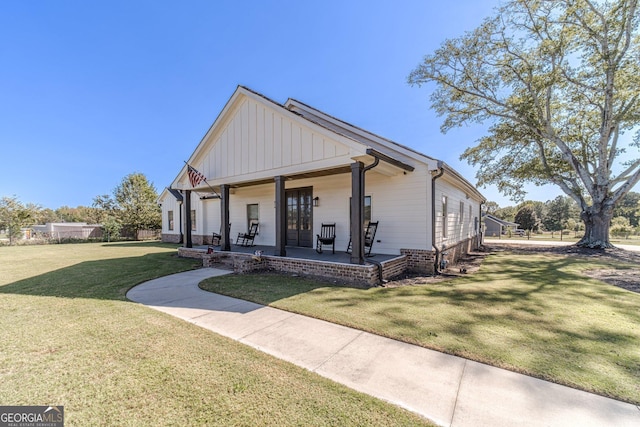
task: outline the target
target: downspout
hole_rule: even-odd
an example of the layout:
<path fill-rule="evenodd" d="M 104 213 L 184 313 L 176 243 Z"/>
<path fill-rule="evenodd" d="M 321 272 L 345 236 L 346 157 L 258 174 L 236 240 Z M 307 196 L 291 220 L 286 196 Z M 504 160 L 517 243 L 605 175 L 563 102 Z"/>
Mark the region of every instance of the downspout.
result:
<path fill-rule="evenodd" d="M 480 249 L 483 243 L 483 239 L 482 224 L 482 206 L 486 203 L 482 201 L 479 205 L 477 230 L 475 230 L 477 238 L 477 248 L 475 249 Z"/>
<path fill-rule="evenodd" d="M 435 250 L 436 254 L 434 262 L 434 276 L 438 273 L 438 269 L 441 255 L 439 250 L 436 244 L 436 211 L 435 205 L 436 199 L 436 180 L 441 177 L 444 173 L 443 161 L 438 161 L 437 169 L 431 172 L 436 174 L 432 176 L 431 188 L 432 194 L 432 201 L 431 205 L 432 217 L 432 246 Z"/>
<path fill-rule="evenodd" d="M 376 155 L 368 151 L 368 153 L 374 157 L 374 162 L 370 165 L 363 168 L 363 194 L 365 187 L 365 179 L 364 177 L 366 172 L 374 168 L 379 164 L 380 160 Z M 383 285 L 384 281 L 383 276 L 383 270 L 382 265 L 380 262 L 372 260 L 368 260 L 366 261 L 377 266 L 378 274 L 378 280 L 380 285 Z"/>

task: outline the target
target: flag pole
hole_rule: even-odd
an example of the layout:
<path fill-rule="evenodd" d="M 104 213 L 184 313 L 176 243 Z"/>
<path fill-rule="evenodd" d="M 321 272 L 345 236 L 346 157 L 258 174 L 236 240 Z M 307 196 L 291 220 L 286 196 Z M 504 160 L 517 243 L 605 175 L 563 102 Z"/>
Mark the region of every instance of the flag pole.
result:
<path fill-rule="evenodd" d="M 221 199 L 221 197 L 215 190 L 208 182 L 206 178 L 202 173 L 201 175 L 203 176 L 203 180 L 212 191 L 217 198 Z M 182 161 L 188 166 L 186 167 L 194 169 L 196 172 L 201 173 L 198 171 L 187 163 L 186 161 Z"/>

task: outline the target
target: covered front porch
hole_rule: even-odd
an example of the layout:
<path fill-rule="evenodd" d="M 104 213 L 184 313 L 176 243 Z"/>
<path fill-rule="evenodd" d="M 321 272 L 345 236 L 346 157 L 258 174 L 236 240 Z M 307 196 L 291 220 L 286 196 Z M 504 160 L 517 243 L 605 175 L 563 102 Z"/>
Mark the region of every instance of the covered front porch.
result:
<path fill-rule="evenodd" d="M 364 265 L 375 236 L 375 231 L 370 236 L 365 225 L 374 220 L 377 226 L 377 218 L 371 218 L 371 208 L 364 201 L 371 196 L 365 196 L 365 173 L 375 167 L 383 178 L 412 171 L 411 167 L 371 149 L 366 149 L 366 155 L 360 160 L 366 160 L 368 164 L 358 160 L 348 165 L 254 180 L 207 184 L 210 189 L 185 190 L 182 216 L 185 220 L 185 248 L 192 248 L 195 243 L 209 243 L 212 229 L 219 237 L 219 251 L 234 251 L 234 236 L 245 233 L 245 226 L 249 229 L 254 221 L 260 229 L 255 240 L 268 245 L 264 255 L 275 255 L 283 257 L 297 257 L 296 250 L 303 251 L 307 247 L 314 247 L 321 223 L 334 223 L 335 243 L 346 248 L 349 241 L 349 253 L 336 258 L 340 262 Z M 219 215 L 210 212 L 208 218 L 216 218 L 202 239 L 194 242 L 192 235 L 192 216 L 187 213 L 193 211 L 192 192 L 198 194 L 201 200 L 217 200 Z M 243 218 L 242 208 L 255 205 L 255 218 L 248 214 Z M 200 196 L 210 190 L 215 193 L 211 196 Z M 322 198 L 322 208 L 317 208 Z M 394 223 L 387 223 L 389 228 Z"/>
<path fill-rule="evenodd" d="M 311 276 L 321 277 L 342 283 L 363 287 L 376 286 L 382 284 L 387 280 L 400 274 L 407 269 L 407 255 L 377 254 L 365 258 L 365 264 L 351 264 L 351 254 L 341 251 L 333 253 L 329 250 L 318 253 L 315 249 L 298 247 L 286 247 L 287 257 L 274 255 L 278 249 L 274 246 L 261 245 L 251 246 L 232 245 L 229 250 L 221 251 L 219 246 L 209 246 L 203 245 L 191 248 L 181 247 L 177 251 L 181 257 L 202 259 L 204 267 L 219 267 L 228 268 L 238 273 L 245 273 L 268 270 Z"/>

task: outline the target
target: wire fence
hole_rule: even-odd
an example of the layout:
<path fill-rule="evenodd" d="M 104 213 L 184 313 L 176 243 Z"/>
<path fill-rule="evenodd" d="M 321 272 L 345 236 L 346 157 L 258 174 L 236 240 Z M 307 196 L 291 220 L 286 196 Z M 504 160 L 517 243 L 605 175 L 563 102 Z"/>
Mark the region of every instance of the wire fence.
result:
<path fill-rule="evenodd" d="M 23 230 L 21 237 L 10 240 L 6 234 L 0 231 L 0 246 L 12 244 L 23 245 L 52 244 L 86 242 L 118 241 L 119 240 L 160 240 L 161 236 L 161 230 L 139 230 L 137 233 L 129 230 L 122 230 L 118 236 L 107 236 L 101 227 L 86 227 L 86 228 L 70 230 L 45 232 L 30 230 Z"/>

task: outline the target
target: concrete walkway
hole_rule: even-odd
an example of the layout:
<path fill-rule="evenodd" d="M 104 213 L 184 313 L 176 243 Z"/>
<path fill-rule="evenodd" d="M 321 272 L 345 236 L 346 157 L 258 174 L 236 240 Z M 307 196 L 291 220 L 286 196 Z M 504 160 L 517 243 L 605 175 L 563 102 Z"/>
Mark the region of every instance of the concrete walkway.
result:
<path fill-rule="evenodd" d="M 204 279 L 229 273 L 220 269 L 207 268 L 175 274 L 144 283 L 128 291 L 127 298 L 185 320 L 302 367 L 354 389 L 396 404 L 419 414 L 443 426 L 599 426 L 640 426 L 640 407 L 518 374 L 508 371 L 308 317 L 200 290 L 197 284 Z"/>

